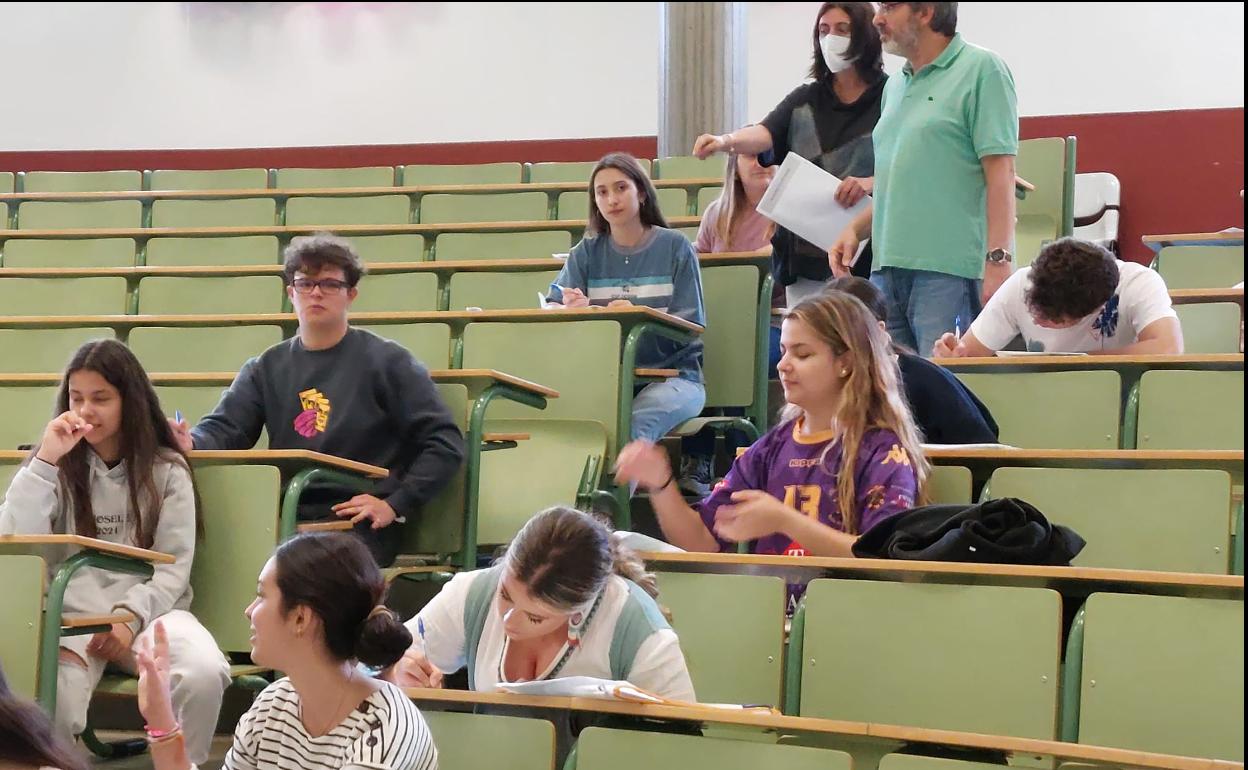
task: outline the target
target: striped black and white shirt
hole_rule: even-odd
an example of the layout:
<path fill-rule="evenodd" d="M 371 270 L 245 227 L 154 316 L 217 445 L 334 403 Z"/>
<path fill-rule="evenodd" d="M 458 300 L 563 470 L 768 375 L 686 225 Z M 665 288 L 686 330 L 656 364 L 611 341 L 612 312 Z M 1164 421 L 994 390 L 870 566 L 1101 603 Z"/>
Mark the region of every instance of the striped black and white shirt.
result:
<path fill-rule="evenodd" d="M 380 688 L 356 707 L 344 721 L 322 736 L 310 737 L 301 722 L 300 697 L 289 679 L 283 678 L 266 688 L 238 723 L 233 744 L 224 761 L 223 770 L 332 770 L 365 768 L 369 770 L 437 770 L 438 758 L 431 734 L 419 711 L 400 689 L 388 682 L 379 682 Z"/>

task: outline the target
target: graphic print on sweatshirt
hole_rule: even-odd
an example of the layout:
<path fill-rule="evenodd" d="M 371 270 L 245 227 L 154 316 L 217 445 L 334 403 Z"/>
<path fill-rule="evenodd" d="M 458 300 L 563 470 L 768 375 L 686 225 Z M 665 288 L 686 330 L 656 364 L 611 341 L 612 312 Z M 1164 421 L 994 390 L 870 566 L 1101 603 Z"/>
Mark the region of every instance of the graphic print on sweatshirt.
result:
<path fill-rule="evenodd" d="M 326 431 L 330 414 L 332 408 L 329 399 L 315 388 L 310 388 L 298 394 L 303 411 L 295 419 L 293 425 L 295 431 L 305 438 L 311 438 L 318 434 Z"/>

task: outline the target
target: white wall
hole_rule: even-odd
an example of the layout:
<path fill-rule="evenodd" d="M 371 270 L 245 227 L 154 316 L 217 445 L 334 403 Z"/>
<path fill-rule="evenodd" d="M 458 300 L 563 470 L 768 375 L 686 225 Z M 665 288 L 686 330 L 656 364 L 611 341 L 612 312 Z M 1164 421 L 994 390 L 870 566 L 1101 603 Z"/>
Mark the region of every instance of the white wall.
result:
<path fill-rule="evenodd" d="M 5 69 L 0 75 L 0 150 L 195 148 L 399 143 L 651 135 L 657 128 L 658 3 L 169 3 L 0 4 Z M 1035 115 L 1244 106 L 1244 7 L 1242 3 L 975 3 L 962 3 L 960 27 L 971 40 L 1005 55 L 1018 83 L 1021 115 Z M 809 65 L 809 38 L 816 2 L 749 3 L 748 114 L 757 121 L 798 82 Z"/>
<path fill-rule="evenodd" d="M 964 2 L 959 5 L 959 30 L 969 41 L 994 50 L 1005 58 L 1015 77 L 1021 116 L 1169 110 L 1244 106 L 1244 3 L 1225 2 L 1176 4 L 1155 2 L 1121 4 L 1098 2 Z M 810 66 L 810 36 L 819 4 L 808 2 L 752 2 L 749 19 L 749 114 L 754 121 L 762 118 L 799 81 Z M 902 59 L 885 55 L 887 71 L 898 71 Z"/>

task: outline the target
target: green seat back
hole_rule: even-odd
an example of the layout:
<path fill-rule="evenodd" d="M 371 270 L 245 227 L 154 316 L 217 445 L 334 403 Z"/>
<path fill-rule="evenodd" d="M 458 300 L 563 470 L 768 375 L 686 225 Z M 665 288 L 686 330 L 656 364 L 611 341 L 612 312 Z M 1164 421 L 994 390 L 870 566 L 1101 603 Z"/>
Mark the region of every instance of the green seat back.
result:
<path fill-rule="evenodd" d="M 1142 450 L 1194 450 L 1207 449 L 1242 450 L 1244 446 L 1244 374 L 1242 370 L 1230 372 L 1212 371 L 1152 370 L 1141 376 L 1136 447 Z"/>
<path fill-rule="evenodd" d="M 461 465 L 445 487 L 430 501 L 423 506 L 420 514 L 414 522 L 409 522 L 403 529 L 402 543 L 399 550 L 400 554 L 452 554 L 459 551 L 464 541 L 463 532 L 466 510 L 465 468 Z M 466 432 L 469 404 L 467 387 L 463 384 L 437 383 L 437 391 L 461 430 Z"/>
<path fill-rule="evenodd" d="M 542 162 L 529 164 L 529 173 L 528 182 L 533 183 L 570 183 L 579 182 L 588 185 L 595 161 L 574 161 L 570 162 Z M 648 174 L 651 168 L 651 162 L 647 159 L 637 159 Z"/>
<path fill-rule="evenodd" d="M 102 239 L 56 239 L 52 240 L 32 239 L 11 240 L 4 245 L 3 266 L 7 268 L 80 267 L 131 267 L 135 265 L 136 243 L 134 239 L 124 238 L 106 238 Z"/>
<path fill-rule="evenodd" d="M 139 313 L 147 315 L 273 313 L 282 312 L 284 292 L 283 281 L 279 275 L 264 276 L 202 276 L 184 277 L 150 276 L 140 279 L 138 287 Z"/>
<path fill-rule="evenodd" d="M 968 504 L 972 502 L 972 475 L 969 468 L 961 466 L 948 466 L 941 465 L 932 467 L 927 489 L 930 504 Z"/>
<path fill-rule="evenodd" d="M 503 162 L 501 163 L 453 165 L 405 165 L 402 170 L 402 183 L 407 186 L 430 185 L 516 184 L 522 181 L 523 166 L 517 162 Z"/>
<path fill-rule="evenodd" d="M 410 220 L 410 199 L 405 194 L 355 197 L 295 197 L 288 200 L 286 210 L 286 226 L 306 226 L 313 225 L 330 227 L 338 225 L 391 225 L 408 224 Z"/>
<path fill-rule="evenodd" d="M 539 307 L 536 294 L 546 295 L 558 272 L 554 270 L 542 271 L 490 272 L 463 272 L 452 275 L 449 284 L 449 310 L 462 310 L 469 307 L 478 307 L 485 310 L 502 309 L 529 309 Z"/>
<path fill-rule="evenodd" d="M 349 239 L 365 263 L 382 262 L 418 262 L 424 260 L 425 242 L 424 236 L 417 234 L 397 234 L 389 235 L 354 236 Z"/>
<path fill-rule="evenodd" d="M 538 221 L 547 219 L 547 195 L 543 192 L 519 192 L 514 193 L 480 194 L 431 194 L 423 196 L 420 201 L 419 220 L 422 224 L 431 223 L 502 222 Z"/>
<path fill-rule="evenodd" d="M 1119 373 L 1111 371 L 1071 371 L 1035 373 L 957 373 L 958 377 L 986 404 L 999 425 L 1001 443 L 1024 448 L 1068 449 L 1119 449 L 1121 386 Z"/>
<path fill-rule="evenodd" d="M 588 217 L 589 194 L 585 191 L 565 191 L 559 195 L 557 209 L 558 220 L 584 220 Z M 666 217 L 684 216 L 688 214 L 687 205 L 687 194 L 685 190 L 680 188 L 663 188 L 656 190 L 658 203 L 661 211 Z"/>
<path fill-rule="evenodd" d="M 152 227 L 178 227 L 191 228 L 214 227 L 270 227 L 276 224 L 276 201 L 271 198 L 245 198 L 225 200 L 155 200 L 152 205 Z"/>
<path fill-rule="evenodd" d="M 1016 202 L 1015 262 L 1018 267 L 1029 265 L 1036 257 L 1043 243 L 1061 237 L 1063 233 L 1063 204 L 1066 191 L 1066 141 L 1059 136 L 1020 141 L 1016 163 L 1016 173 L 1036 187 L 1035 191 L 1029 191 L 1024 199 Z M 1073 168 L 1071 183 L 1073 187 Z"/>
<path fill-rule="evenodd" d="M 701 270 L 702 287 L 707 320 L 706 330 L 702 336 L 704 347 L 703 369 L 706 386 L 706 407 L 743 407 L 752 405 L 754 396 L 754 375 L 758 352 L 756 348 L 760 277 L 758 267 L 745 265 L 707 267 Z"/>
<path fill-rule="evenodd" d="M 718 770 L 759 770 L 763 768 L 783 768 L 787 770 L 851 770 L 851 757 L 843 752 L 819 748 L 710 737 L 591 727 L 582 731 L 578 744 L 576 770 L 634 770 L 641 767 L 650 770 L 686 770 L 703 767 Z"/>
<path fill-rule="evenodd" d="M 0 307 L 4 315 L 14 316 L 69 315 L 94 315 L 123 314 L 127 312 L 127 286 L 125 277 L 51 278 L 34 278 L 0 277 Z"/>
<path fill-rule="evenodd" d="M 40 329 L 36 328 L 0 329 L 0 373 L 22 373 L 27 372 L 61 374 L 76 350 L 83 344 L 91 340 L 112 338 L 114 334 L 110 327 L 76 327 L 72 328 Z"/>
<path fill-rule="evenodd" d="M 1244 758 L 1244 603 L 1240 600 L 1096 593 L 1087 599 L 1081 676 L 1078 741 L 1085 744 L 1242 762 Z"/>
<path fill-rule="evenodd" d="M 379 167 L 333 168 L 282 168 L 276 170 L 276 187 L 286 189 L 337 188 L 360 187 L 386 187 L 395 185 L 395 168 L 387 166 Z"/>
<path fill-rule="evenodd" d="M 56 413 L 56 401 L 58 390 L 56 385 L 0 385 L 0 450 L 12 451 L 21 445 L 38 444 L 46 426 Z"/>
<path fill-rule="evenodd" d="M 1239 305 L 1232 303 L 1200 303 L 1175 306 L 1182 329 L 1185 354 L 1240 353 L 1240 327 L 1242 314 Z"/>
<path fill-rule="evenodd" d="M 164 237 L 151 239 L 147 244 L 146 261 L 147 266 L 194 266 L 217 265 L 273 264 L 279 262 L 279 244 L 276 236 L 233 236 L 229 237 Z"/>
<path fill-rule="evenodd" d="M 392 340 L 403 346 L 427 368 L 433 370 L 450 368 L 450 326 L 440 323 L 414 323 L 410 324 L 355 324 L 359 328 L 366 329 L 384 338 Z"/>
<path fill-rule="evenodd" d="M 553 770 L 555 762 L 555 735 L 553 723 L 545 719 L 487 714 L 477 714 L 423 710 L 422 714 L 438 749 L 438 767 L 442 770 L 478 770 L 483 767 L 498 770 Z"/>
<path fill-rule="evenodd" d="M 772 576 L 663 572 L 658 575 L 660 605 L 670 610 L 672 626 L 678 635 L 698 698 L 701 702 L 781 705 L 786 591 L 784 579 Z"/>
<path fill-rule="evenodd" d="M 799 714 L 807 716 L 1043 739 L 1055 738 L 1061 607 L 1060 594 L 1049 589 L 819 579 L 811 582 L 806 596 Z"/>
<path fill-rule="evenodd" d="M 413 272 L 367 275 L 359 285 L 359 292 L 350 309 L 355 312 L 414 312 L 439 310 L 438 279 L 433 272 Z"/>
<path fill-rule="evenodd" d="M 603 458 L 606 454 L 606 427 L 596 421 L 552 419 L 540 416 L 527 419 L 489 420 L 486 432 L 529 434 L 529 439 L 517 442 L 517 447 L 482 453 L 480 493 L 478 509 L 478 543 L 492 545 L 508 543 L 533 515 L 553 505 L 575 506 L 578 488 L 588 457 Z M 541 468 L 542 480 L 540 484 L 516 484 L 516 480 L 529 476 L 535 468 Z M 528 408 L 530 415 L 544 415 L 544 411 Z"/>
<path fill-rule="evenodd" d="M 258 355 L 282 339 L 282 327 L 267 325 L 248 325 L 233 327 L 137 327 L 130 332 L 128 344 L 148 372 L 237 372 L 248 359 Z"/>
<path fill-rule="evenodd" d="M 242 612 L 255 597 L 257 576 L 276 546 L 281 488 L 280 471 L 274 466 L 238 465 L 234 466 L 199 466 L 194 471 L 203 512 L 204 534 L 198 539 L 191 577 L 193 593 L 192 612 L 225 652 L 250 653 L 249 622 Z"/>
<path fill-rule="evenodd" d="M 699 227 L 693 226 L 689 227 L 673 228 L 678 232 L 685 236 L 689 241 L 691 243 L 696 243 L 699 232 Z"/>
<path fill-rule="evenodd" d="M 1228 288 L 1244 280 L 1244 250 L 1241 246 L 1171 246 L 1162 248 L 1157 257 L 1157 268 L 1169 289 L 1214 288 Z"/>
<path fill-rule="evenodd" d="M 614 447 L 617 421 L 621 333 L 619 322 L 611 321 L 550 321 L 527 323 L 484 322 L 468 324 L 463 335 L 463 368 L 488 368 L 506 372 L 557 390 L 561 397 L 550 401 L 542 417 L 597 421 L 607 427 L 610 447 Z M 526 418 L 533 416 L 532 408 L 517 404 L 501 403 L 492 407 L 491 416 L 499 418 L 509 417 Z M 585 372 L 594 372 L 594 377 L 587 377 Z"/>
<path fill-rule="evenodd" d="M 0 172 L 0 193 L 10 193 L 14 192 L 15 186 L 15 174 L 12 172 Z"/>
<path fill-rule="evenodd" d="M 136 170 L 114 170 L 112 171 L 66 172 L 32 171 L 24 172 L 22 188 L 24 192 L 43 193 L 136 191 L 142 190 L 142 174 Z"/>
<path fill-rule="evenodd" d="M 994 472 L 989 485 L 994 498 L 1017 497 L 1033 504 L 1053 523 L 1069 526 L 1088 542 L 1074 561 L 1075 566 L 1224 574 L 1229 570 L 1231 478 L 1223 471 L 1160 469 L 1151 470 L 1093 469 L 999 468 Z"/>
<path fill-rule="evenodd" d="M 699 189 L 697 195 L 697 212 L 699 215 L 703 214 L 708 206 L 714 201 L 720 197 L 723 191 L 722 185 L 715 187 L 704 187 Z"/>
<path fill-rule="evenodd" d="M 725 160 L 721 157 L 714 155 L 704 159 L 688 156 L 678 156 L 655 159 L 653 166 L 653 178 L 658 179 L 683 179 L 716 178 L 723 177 Z"/>
<path fill-rule="evenodd" d="M 180 411 L 184 419 L 192 426 L 214 411 L 228 387 L 224 385 L 204 385 L 174 384 L 172 385 L 156 385 L 155 389 L 163 411 L 167 417 L 173 418 Z M 264 449 L 268 447 L 267 431 L 263 428 L 254 446 L 249 448 Z"/>
<path fill-rule="evenodd" d="M 149 189 L 154 190 L 231 190 L 262 189 L 268 187 L 268 170 L 263 168 L 239 168 L 234 169 L 200 170 L 154 170 L 149 175 Z"/>
<path fill-rule="evenodd" d="M 5 589 L 0 597 L 0 617 L 4 618 L 5 631 L 0 636 L 0 664 L 9 687 L 17 697 L 33 700 L 37 692 L 39 677 L 39 643 L 41 636 L 46 567 L 44 559 L 36 555 L 20 554 L 0 554 L 0 583 Z M 0 475 L 4 475 L 6 468 L 0 466 Z M 2 489 L 8 490 L 6 478 Z"/>
<path fill-rule="evenodd" d="M 115 200 L 109 201 L 74 202 L 46 201 L 25 201 L 18 205 L 18 227 L 25 230 L 68 229 L 139 228 L 142 224 L 142 203 L 137 200 Z"/>
<path fill-rule="evenodd" d="M 433 257 L 438 261 L 453 260 L 538 259 L 549 259 L 555 254 L 567 254 L 571 247 L 571 232 L 553 230 L 509 233 L 445 233 L 437 235 Z"/>

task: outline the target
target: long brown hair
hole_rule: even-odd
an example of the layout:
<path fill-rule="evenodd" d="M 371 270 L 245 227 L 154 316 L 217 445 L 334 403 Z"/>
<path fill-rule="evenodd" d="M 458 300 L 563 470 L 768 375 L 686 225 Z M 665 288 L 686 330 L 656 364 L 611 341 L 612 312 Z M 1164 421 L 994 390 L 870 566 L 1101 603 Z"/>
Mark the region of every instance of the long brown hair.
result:
<path fill-rule="evenodd" d="M 733 250 L 733 243 L 742 220 L 748 212 L 755 209 L 749 202 L 739 170 L 737 153 L 728 153 L 726 163 L 723 186 L 720 196 L 719 216 L 716 222 L 716 233 L 726 249 Z M 768 240 L 774 228 L 774 223 L 768 225 Z"/>
<path fill-rule="evenodd" d="M 570 612 L 591 602 L 603 588 L 613 573 L 639 584 L 652 598 L 658 598 L 658 586 L 654 575 L 646 571 L 640 558 L 630 549 L 617 543 L 606 526 L 589 514 L 562 506 L 555 506 L 542 511 L 529 520 L 511 542 L 501 560 L 514 577 L 525 585 L 533 597 L 552 607 Z"/>
<path fill-rule="evenodd" d="M 121 460 L 125 462 L 130 513 L 134 528 L 132 537 L 135 544 L 146 549 L 152 546 L 163 502 L 155 483 L 154 470 L 158 460 L 182 465 L 190 475 L 194 491 L 194 477 L 186 457 L 179 448 L 150 380 L 138 360 L 126 345 L 112 338 L 87 342 L 77 350 L 67 367 L 61 381 L 57 399 L 56 416 L 70 410 L 69 383 L 72 374 L 84 370 L 96 372 L 119 392 L 121 400 L 121 422 L 119 430 Z M 92 450 L 86 441 L 80 441 L 58 461 L 58 474 L 61 488 L 67 491 L 76 533 L 91 537 L 98 536 L 91 499 L 89 454 Z M 202 533 L 202 516 L 197 489 L 194 493 L 197 532 Z"/>
<path fill-rule="evenodd" d="M 619 171 L 629 178 L 636 188 L 640 199 L 639 217 L 643 225 L 668 228 L 668 224 L 659 207 L 656 190 L 651 180 L 636 158 L 626 153 L 618 152 L 608 154 L 599 160 L 592 169 L 588 192 L 588 223 L 586 229 L 586 235 L 610 234 L 610 225 L 597 207 L 595 193 L 595 182 L 597 174 L 602 170 L 610 168 Z"/>
<path fill-rule="evenodd" d="M 900 383 L 900 373 L 887 336 L 861 301 L 846 292 L 830 291 L 801 302 L 783 317 L 804 323 L 839 356 L 851 356 L 850 373 L 845 380 L 835 419 L 839 427 L 843 461 L 837 475 L 838 508 L 847 534 L 858 534 L 855 481 L 857 454 L 864 434 L 871 429 L 889 429 L 896 435 L 915 473 L 919 505 L 925 498 L 925 485 L 931 469 L 921 450 L 922 438 L 908 407 Z M 798 406 L 787 405 L 783 415 L 786 420 L 804 414 Z"/>
<path fill-rule="evenodd" d="M 59 770 L 89 770 L 90 766 L 85 756 L 61 740 L 55 733 L 51 720 L 36 704 L 20 699 L 11 692 L 0 668 L 0 765 L 12 763 L 33 769 L 47 767 Z M 55 675 L 54 671 L 44 675 Z"/>

